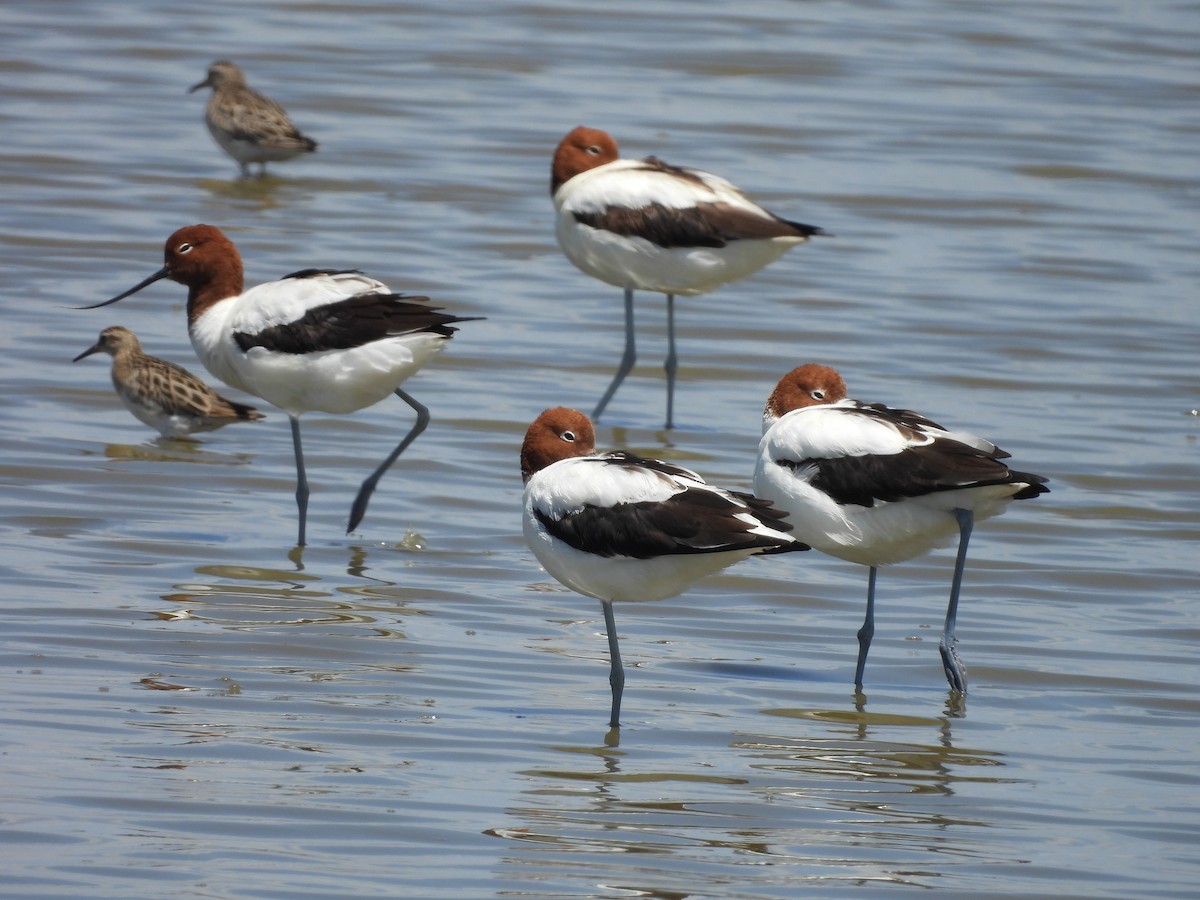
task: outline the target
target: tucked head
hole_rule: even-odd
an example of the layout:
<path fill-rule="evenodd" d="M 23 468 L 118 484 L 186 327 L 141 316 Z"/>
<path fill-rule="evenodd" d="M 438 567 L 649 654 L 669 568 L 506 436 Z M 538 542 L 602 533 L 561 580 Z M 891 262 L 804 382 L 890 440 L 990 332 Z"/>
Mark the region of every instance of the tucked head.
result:
<path fill-rule="evenodd" d="M 140 351 L 139 341 L 131 331 L 121 326 L 113 326 L 105 329 L 100 333 L 99 338 L 94 345 L 74 358 L 73 363 L 94 354 L 103 351 L 115 357 L 118 353 L 130 351 Z"/>
<path fill-rule="evenodd" d="M 607 133 L 601 130 L 580 126 L 574 129 L 562 139 L 555 152 L 552 165 L 551 194 L 555 193 L 560 186 L 577 174 L 617 160 L 619 155 L 616 141 Z"/>
<path fill-rule="evenodd" d="M 521 450 L 521 468 L 523 480 L 527 481 L 534 473 L 560 460 L 591 455 L 595 449 L 595 433 L 593 424 L 587 416 L 577 410 L 564 407 L 558 407 L 546 410 L 528 427 Z"/>
<path fill-rule="evenodd" d="M 817 364 L 807 364 L 791 370 L 779 381 L 767 402 L 764 412 L 764 420 L 778 418 L 793 410 L 811 406 L 835 403 L 847 397 L 846 384 L 837 371 L 830 367 Z"/>
<path fill-rule="evenodd" d="M 188 92 L 190 93 L 205 87 L 210 87 L 215 90 L 219 90 L 225 87 L 245 85 L 245 77 L 241 69 L 230 60 L 219 60 L 210 65 L 205 79 L 189 88 Z"/>

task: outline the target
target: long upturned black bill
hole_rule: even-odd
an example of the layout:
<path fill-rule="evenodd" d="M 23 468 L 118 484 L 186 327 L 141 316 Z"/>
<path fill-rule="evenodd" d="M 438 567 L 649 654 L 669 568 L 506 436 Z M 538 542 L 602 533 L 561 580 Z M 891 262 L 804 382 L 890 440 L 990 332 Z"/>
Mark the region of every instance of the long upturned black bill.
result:
<path fill-rule="evenodd" d="M 169 276 L 169 270 L 166 266 L 159 271 L 135 286 L 111 299 L 104 301 L 100 303 L 87 306 L 73 307 L 76 309 L 93 309 L 103 307 L 117 302 L 143 289 L 153 283 Z"/>

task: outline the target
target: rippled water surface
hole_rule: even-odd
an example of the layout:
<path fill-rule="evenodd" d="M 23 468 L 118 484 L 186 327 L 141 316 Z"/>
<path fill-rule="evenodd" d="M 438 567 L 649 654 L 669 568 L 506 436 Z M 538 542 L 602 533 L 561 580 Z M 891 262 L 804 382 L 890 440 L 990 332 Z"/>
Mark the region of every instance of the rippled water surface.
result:
<path fill-rule="evenodd" d="M 942 891 L 953 897 L 1193 897 L 1200 872 L 1200 690 L 1197 256 L 1200 13 L 1195 4 L 879 2 L 608 3 L 8 2 L 0 10 L 3 62 L 0 234 L 3 399 L 0 765 L 0 894 L 36 897 L 790 898 Z M 950 704 L 936 651 L 952 557 L 945 551 L 883 571 L 865 703 L 850 686 L 867 572 L 819 554 L 747 562 L 673 600 L 617 610 L 629 679 L 620 738 L 607 734 L 607 650 L 599 605 L 557 587 L 520 540 L 517 447 L 527 423 L 547 405 L 591 407 L 610 378 L 622 343 L 619 292 L 576 272 L 556 249 L 547 186 L 550 151 L 580 122 L 612 131 L 626 151 L 719 171 L 781 213 L 832 231 L 747 280 L 681 303 L 677 429 L 663 431 L 663 298 L 639 297 L 639 365 L 600 424 L 599 442 L 685 462 L 720 484 L 748 486 L 763 401 L 780 374 L 806 360 L 835 364 L 858 397 L 908 406 L 995 439 L 1054 490 L 976 529 L 958 629 L 972 690 L 965 709 Z M 433 411 L 434 423 L 384 480 L 360 531 L 342 534 L 356 485 L 408 427 L 412 414 L 396 399 L 350 417 L 307 419 L 311 545 L 295 554 L 291 438 L 281 413 L 186 444 L 161 441 L 117 404 L 103 355 L 70 364 L 108 324 L 132 327 L 150 351 L 203 373 L 186 338 L 182 288 L 166 281 L 101 312 L 64 309 L 109 298 L 158 269 L 168 233 L 197 221 L 220 225 L 241 247 L 251 284 L 309 266 L 355 267 L 472 317 L 444 354 L 406 386 Z M 247 183 L 208 137 L 194 84 L 219 57 L 234 58 L 322 147 Z"/>

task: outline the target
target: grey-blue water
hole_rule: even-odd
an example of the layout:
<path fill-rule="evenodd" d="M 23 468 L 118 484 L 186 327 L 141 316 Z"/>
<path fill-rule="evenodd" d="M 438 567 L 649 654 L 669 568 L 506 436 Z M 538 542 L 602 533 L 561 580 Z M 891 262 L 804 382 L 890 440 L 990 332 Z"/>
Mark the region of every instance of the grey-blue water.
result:
<path fill-rule="evenodd" d="M 1200 652 L 1197 254 L 1200 11 L 1194 3 L 1014 2 L 483 3 L 295 2 L 178 4 L 8 0 L 0 9 L 2 420 L 0 566 L 0 893 L 14 897 L 782 898 L 902 895 L 921 888 L 959 897 L 1191 898 L 1200 872 Z M 576 272 L 555 247 L 547 168 L 556 141 L 581 122 L 613 132 L 629 156 L 654 155 L 723 174 L 780 213 L 833 231 L 746 280 L 679 304 L 681 371 L 674 431 L 663 432 L 663 298 L 639 296 L 639 364 L 600 424 L 600 444 L 680 460 L 725 486 L 748 487 L 763 402 L 779 375 L 803 361 L 834 364 L 859 398 L 903 405 L 999 441 L 1020 467 L 1050 476 L 1052 492 L 976 529 L 958 627 L 972 688 L 965 711 L 949 705 L 936 647 L 953 558 L 947 551 L 884 570 L 864 705 L 850 686 L 867 571 L 817 553 L 748 562 L 674 600 L 617 609 L 628 674 L 623 731 L 606 742 L 607 650 L 599 605 L 562 589 L 541 572 L 520 538 L 517 450 L 526 425 L 547 405 L 593 406 L 622 347 L 620 292 Z M 294 476 L 286 418 L 224 429 L 191 446 L 160 441 L 117 404 L 102 355 L 70 364 L 108 324 L 132 327 L 150 351 L 204 374 L 186 338 L 182 288 L 166 281 L 101 312 L 64 309 L 109 298 L 159 268 L 166 235 L 194 221 L 220 225 L 241 247 L 251 284 L 309 266 L 353 267 L 484 321 L 467 323 L 444 354 L 405 386 L 432 409 L 434 423 L 384 480 L 360 531 L 342 533 L 357 484 L 409 427 L 412 414 L 396 399 L 350 417 L 307 419 L 311 546 L 294 555 Z M 268 180 L 243 183 L 202 126 L 203 95 L 185 93 L 219 57 L 232 58 L 322 146 L 316 155 L 273 166 Z"/>

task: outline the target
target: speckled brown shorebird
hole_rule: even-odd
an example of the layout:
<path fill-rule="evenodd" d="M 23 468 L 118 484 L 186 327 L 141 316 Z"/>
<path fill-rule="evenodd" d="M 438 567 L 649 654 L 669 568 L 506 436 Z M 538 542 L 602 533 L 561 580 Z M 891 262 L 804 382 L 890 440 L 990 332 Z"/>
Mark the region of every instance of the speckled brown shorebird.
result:
<path fill-rule="evenodd" d="M 186 440 L 191 433 L 213 430 L 235 422 L 260 420 L 265 417 L 250 406 L 228 400 L 183 367 L 144 353 L 136 336 L 128 328 L 113 326 L 103 330 L 95 344 L 76 357 L 75 362 L 103 350 L 114 358 L 111 373 L 114 387 L 122 402 L 136 418 L 159 431 L 165 437 Z"/>
<path fill-rule="evenodd" d="M 189 89 L 189 93 L 208 86 L 213 89 L 205 110 L 206 124 L 214 139 L 223 150 L 239 163 L 243 177 L 250 175 L 249 163 L 259 163 L 259 177 L 265 174 L 267 162 L 283 161 L 317 149 L 317 143 L 298 131 L 286 112 L 278 103 L 250 88 L 241 69 L 232 61 L 220 60 L 210 64 L 206 78 Z"/>

